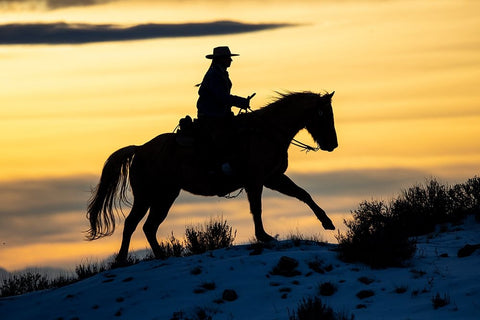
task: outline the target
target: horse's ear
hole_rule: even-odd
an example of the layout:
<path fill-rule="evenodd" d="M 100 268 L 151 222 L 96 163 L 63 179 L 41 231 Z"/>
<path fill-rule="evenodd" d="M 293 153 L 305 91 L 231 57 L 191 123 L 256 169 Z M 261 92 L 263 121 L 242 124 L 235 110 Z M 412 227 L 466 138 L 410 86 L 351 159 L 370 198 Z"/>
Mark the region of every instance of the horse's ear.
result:
<path fill-rule="evenodd" d="M 329 98 L 327 99 L 331 99 L 333 96 L 335 92 L 334 90 L 333 92 L 329 93 L 328 93 L 323 97 Z"/>

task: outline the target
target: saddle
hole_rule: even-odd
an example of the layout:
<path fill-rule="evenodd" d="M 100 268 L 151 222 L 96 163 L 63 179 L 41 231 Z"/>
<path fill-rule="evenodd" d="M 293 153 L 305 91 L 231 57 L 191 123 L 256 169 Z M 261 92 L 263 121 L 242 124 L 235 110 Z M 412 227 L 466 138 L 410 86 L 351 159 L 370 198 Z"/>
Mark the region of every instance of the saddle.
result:
<path fill-rule="evenodd" d="M 198 123 L 194 122 L 191 117 L 188 115 L 180 120 L 176 132 L 176 140 L 177 144 L 183 147 L 192 147 L 196 144 L 195 133 L 200 130 Z"/>
<path fill-rule="evenodd" d="M 245 156 L 245 150 L 237 143 L 233 143 L 239 135 L 248 134 L 251 130 L 245 124 L 233 118 L 225 123 L 216 123 L 212 126 L 212 119 L 193 119 L 188 115 L 179 120 L 178 128 L 175 132 L 175 140 L 178 146 L 190 152 L 195 152 L 197 161 L 202 164 L 211 175 L 218 176 L 231 176 L 235 171 L 238 175 L 240 171 L 242 160 Z"/>
<path fill-rule="evenodd" d="M 237 129 L 233 122 L 223 123 L 216 123 L 212 125 L 211 120 L 205 119 L 193 119 L 188 115 L 179 120 L 178 129 L 175 131 L 177 144 L 184 147 L 203 146 L 208 145 L 223 149 L 222 145 L 227 144 L 229 139 Z"/>

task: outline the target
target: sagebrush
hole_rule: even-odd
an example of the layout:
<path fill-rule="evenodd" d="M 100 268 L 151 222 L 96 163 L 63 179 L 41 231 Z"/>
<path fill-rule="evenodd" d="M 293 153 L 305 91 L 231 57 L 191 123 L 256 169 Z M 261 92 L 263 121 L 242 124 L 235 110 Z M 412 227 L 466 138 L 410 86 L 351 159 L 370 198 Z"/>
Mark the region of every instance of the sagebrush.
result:
<path fill-rule="evenodd" d="M 345 220 L 344 222 L 347 227 L 346 234 L 338 234 L 337 239 L 339 243 L 339 255 L 341 259 L 351 262 L 356 261 L 362 262 L 374 267 L 400 266 L 415 253 L 415 242 L 412 237 L 423 235 L 434 231 L 437 225 L 446 223 L 459 224 L 469 215 L 474 214 L 480 221 L 480 178 L 474 177 L 464 183 L 451 186 L 440 184 L 436 179 L 432 179 L 423 185 L 417 185 L 403 191 L 401 195 L 388 203 L 374 200 L 362 202 L 357 209 L 352 212 L 353 220 Z"/>
<path fill-rule="evenodd" d="M 294 313 L 289 316 L 289 320 L 316 320 L 320 319 L 325 320 L 353 320 L 355 316 L 347 316 L 340 313 L 334 312 L 332 308 L 323 303 L 319 297 L 313 296 L 315 297 L 304 298 L 299 304 L 297 309 Z"/>
<path fill-rule="evenodd" d="M 216 219 L 211 219 L 203 225 L 187 227 L 185 233 L 185 248 L 189 254 L 200 254 L 210 250 L 225 248 L 232 246 L 236 236 L 236 230 L 234 231 L 227 223 L 227 221 L 222 218 L 218 218 Z"/>
<path fill-rule="evenodd" d="M 47 276 L 41 274 L 37 272 L 30 272 L 30 271 L 23 274 L 14 275 L 8 279 L 3 280 L 3 284 L 0 289 L 0 297 L 5 297 L 19 295 L 34 291 L 61 287 L 72 283 L 77 281 L 77 279 L 71 277 L 61 276 L 56 278 L 52 280 L 48 279 Z"/>

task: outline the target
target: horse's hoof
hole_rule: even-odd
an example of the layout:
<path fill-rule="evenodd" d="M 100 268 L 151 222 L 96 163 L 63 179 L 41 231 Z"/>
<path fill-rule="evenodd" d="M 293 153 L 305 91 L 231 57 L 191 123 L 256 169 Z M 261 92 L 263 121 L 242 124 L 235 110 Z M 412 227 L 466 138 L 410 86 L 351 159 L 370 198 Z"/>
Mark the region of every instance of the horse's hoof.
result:
<path fill-rule="evenodd" d="M 323 226 L 325 230 L 335 230 L 335 227 L 330 219 L 329 219 L 325 221 L 322 221 L 322 226 Z"/>
<path fill-rule="evenodd" d="M 256 236 L 257 240 L 260 242 L 265 243 L 269 243 L 277 241 L 275 238 L 267 234 L 265 234 L 261 236 Z"/>
<path fill-rule="evenodd" d="M 125 254 L 120 254 L 120 253 L 116 255 L 112 263 L 111 264 L 112 268 L 122 267 L 127 265 L 128 260 L 128 256 L 123 255 Z"/>
<path fill-rule="evenodd" d="M 122 259 L 116 259 L 110 264 L 110 268 L 113 269 L 125 267 L 129 265 L 127 261 L 128 260 Z"/>

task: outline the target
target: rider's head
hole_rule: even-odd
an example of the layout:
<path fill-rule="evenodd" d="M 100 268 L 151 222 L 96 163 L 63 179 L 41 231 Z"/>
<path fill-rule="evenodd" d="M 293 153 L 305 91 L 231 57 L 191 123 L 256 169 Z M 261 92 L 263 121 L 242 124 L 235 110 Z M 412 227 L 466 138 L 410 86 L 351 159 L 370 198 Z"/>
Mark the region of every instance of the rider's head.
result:
<path fill-rule="evenodd" d="M 219 65 L 226 69 L 229 67 L 230 67 L 232 60 L 230 57 L 221 57 L 217 58 L 214 58 L 211 62 Z"/>
<path fill-rule="evenodd" d="M 218 64 L 226 69 L 226 68 L 230 67 L 232 60 L 231 56 L 238 56 L 238 54 L 232 54 L 228 46 L 221 46 L 213 49 L 213 54 L 210 54 L 205 57 L 212 60 L 212 63 Z"/>

